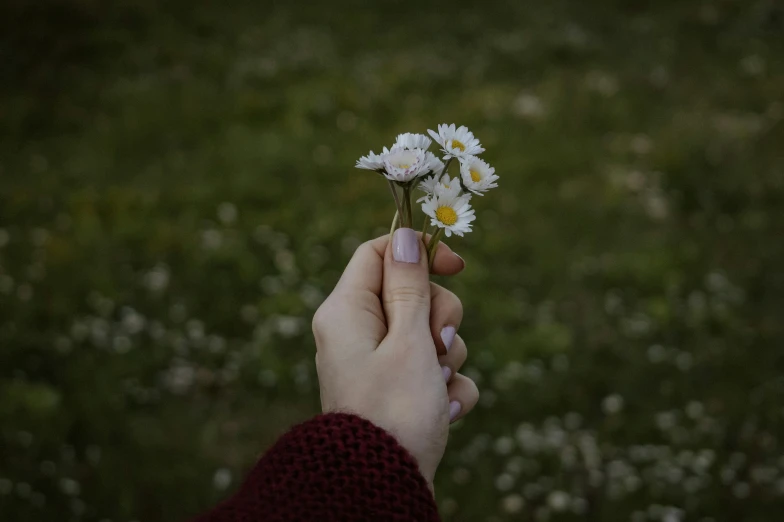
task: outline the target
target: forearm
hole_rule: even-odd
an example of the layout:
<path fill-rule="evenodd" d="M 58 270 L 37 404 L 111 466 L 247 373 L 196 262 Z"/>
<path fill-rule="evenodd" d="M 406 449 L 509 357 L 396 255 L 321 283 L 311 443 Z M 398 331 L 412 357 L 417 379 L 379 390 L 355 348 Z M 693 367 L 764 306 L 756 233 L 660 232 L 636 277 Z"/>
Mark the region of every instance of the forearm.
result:
<path fill-rule="evenodd" d="M 290 430 L 261 458 L 236 494 L 193 522 L 310 521 L 416 521 L 435 522 L 439 519 L 433 496 L 413 457 L 387 432 L 360 417 L 346 414 L 329 414 L 318 416 Z"/>

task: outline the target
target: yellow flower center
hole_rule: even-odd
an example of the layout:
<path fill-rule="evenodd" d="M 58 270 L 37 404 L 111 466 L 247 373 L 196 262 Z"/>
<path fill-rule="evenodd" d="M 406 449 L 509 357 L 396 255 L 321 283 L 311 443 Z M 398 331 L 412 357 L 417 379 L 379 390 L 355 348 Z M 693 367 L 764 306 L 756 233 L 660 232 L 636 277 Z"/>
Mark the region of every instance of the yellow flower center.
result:
<path fill-rule="evenodd" d="M 402 164 L 398 166 L 401 167 L 399 168 L 406 169 L 410 168 L 410 164 Z"/>
<path fill-rule="evenodd" d="M 469 170 L 471 178 L 475 183 L 476 183 L 480 182 L 482 178 L 480 174 L 477 170 L 471 169 Z"/>
<path fill-rule="evenodd" d="M 453 208 L 446 206 L 439 206 L 436 211 L 436 218 L 442 223 L 449 226 L 454 225 L 457 221 L 457 215 Z"/>
<path fill-rule="evenodd" d="M 458 149 L 462 152 L 464 152 L 466 147 L 463 143 L 458 140 L 454 139 L 451 140 L 451 145 L 453 149 Z"/>

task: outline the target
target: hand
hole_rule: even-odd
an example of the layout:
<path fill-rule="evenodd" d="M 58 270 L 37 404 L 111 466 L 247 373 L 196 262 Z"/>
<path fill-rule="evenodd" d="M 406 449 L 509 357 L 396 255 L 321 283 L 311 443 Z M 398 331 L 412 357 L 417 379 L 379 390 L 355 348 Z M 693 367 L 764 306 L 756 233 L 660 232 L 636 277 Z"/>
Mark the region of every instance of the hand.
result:
<path fill-rule="evenodd" d="M 462 303 L 453 293 L 429 281 L 426 252 L 418 234 L 410 229 L 397 229 L 390 243 L 388 235 L 366 242 L 358 248 L 333 292 L 316 312 L 312 323 L 317 347 L 316 360 L 323 412 L 342 411 L 355 413 L 392 433 L 417 461 L 422 473 L 431 485 L 438 465 L 442 459 L 447 441 L 449 424 L 467 414 L 478 401 L 478 390 L 473 381 L 457 372 L 467 357 L 466 345 L 456 332 L 462 318 Z M 433 267 L 434 274 L 451 275 L 463 270 L 463 260 L 442 243 L 438 245 Z"/>

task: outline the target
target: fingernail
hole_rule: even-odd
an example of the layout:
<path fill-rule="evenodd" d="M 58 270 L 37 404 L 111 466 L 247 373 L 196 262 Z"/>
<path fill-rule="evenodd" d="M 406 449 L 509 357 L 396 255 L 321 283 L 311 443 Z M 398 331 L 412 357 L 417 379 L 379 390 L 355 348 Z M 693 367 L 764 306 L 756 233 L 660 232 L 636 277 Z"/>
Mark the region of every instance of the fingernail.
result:
<path fill-rule="evenodd" d="M 447 366 L 442 366 L 442 373 L 445 381 L 448 382 L 450 377 L 451 377 L 451 369 Z"/>
<path fill-rule="evenodd" d="M 451 401 L 449 405 L 449 409 L 450 421 L 453 421 L 459 414 L 461 410 L 461 404 L 457 401 Z"/>
<path fill-rule="evenodd" d="M 455 326 L 448 325 L 448 326 L 443 327 L 440 333 L 441 338 L 447 351 L 449 350 L 453 342 L 456 332 Z"/>
<path fill-rule="evenodd" d="M 465 267 L 465 260 L 458 254 L 453 252 L 455 256 L 456 256 L 461 260 L 463 268 Z"/>
<path fill-rule="evenodd" d="M 395 231 L 393 235 L 392 247 L 393 259 L 396 261 L 410 263 L 418 263 L 420 258 L 419 239 L 413 229 L 407 228 L 400 228 Z"/>

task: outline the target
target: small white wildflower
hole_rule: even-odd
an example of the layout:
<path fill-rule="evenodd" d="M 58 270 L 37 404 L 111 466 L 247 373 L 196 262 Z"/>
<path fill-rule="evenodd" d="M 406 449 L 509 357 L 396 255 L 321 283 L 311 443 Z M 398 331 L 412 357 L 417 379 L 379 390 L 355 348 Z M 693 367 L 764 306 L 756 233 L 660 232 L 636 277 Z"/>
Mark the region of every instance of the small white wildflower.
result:
<path fill-rule="evenodd" d="M 698 419 L 703 416 L 704 411 L 704 407 L 702 403 L 698 401 L 692 401 L 687 404 L 686 411 L 687 415 L 692 419 Z"/>
<path fill-rule="evenodd" d="M 419 185 L 419 189 L 425 192 L 426 195 L 417 200 L 418 203 L 424 201 L 429 197 L 435 195 L 448 195 L 459 196 L 462 188 L 460 184 L 460 180 L 456 177 L 451 179 L 448 177 L 442 181 L 439 180 L 440 176 L 434 174 L 434 175 L 425 178 Z"/>
<path fill-rule="evenodd" d="M 384 155 L 383 164 L 385 171 L 385 176 L 387 179 L 401 183 L 406 183 L 432 170 L 432 168 L 437 168 L 437 164 L 432 160 L 438 160 L 432 154 L 428 153 L 421 149 L 396 149 Z"/>
<path fill-rule="evenodd" d="M 512 111 L 518 116 L 522 118 L 530 118 L 532 119 L 539 118 L 545 115 L 545 107 L 540 98 L 535 95 L 527 93 L 522 93 L 513 101 Z"/>
<path fill-rule="evenodd" d="M 547 500 L 548 505 L 556 512 L 561 512 L 567 510 L 570 504 L 571 498 L 569 494 L 563 491 L 556 490 L 550 493 Z"/>
<path fill-rule="evenodd" d="M 496 453 L 500 455 L 509 455 L 513 451 L 514 447 L 514 440 L 510 437 L 504 436 L 506 437 L 501 437 L 495 441 L 494 448 Z"/>
<path fill-rule="evenodd" d="M 362 157 L 357 160 L 355 167 L 357 168 L 369 170 L 379 171 L 384 168 L 384 157 L 391 151 L 385 146 L 381 154 L 375 154 L 372 150 L 367 155 Z"/>
<path fill-rule="evenodd" d="M 431 217 L 431 225 L 444 229 L 446 237 L 450 237 L 453 233 L 462 237 L 464 233 L 471 231 L 471 222 L 475 220 L 475 212 L 471 207 L 470 202 L 470 195 L 457 196 L 451 194 L 434 195 L 427 199 L 422 205 L 422 209 L 424 213 Z"/>
<path fill-rule="evenodd" d="M 496 488 L 500 491 L 507 491 L 511 490 L 514 485 L 515 480 L 513 476 L 507 473 L 503 473 L 496 478 L 495 483 Z"/>
<path fill-rule="evenodd" d="M 421 190 L 426 194 L 416 201 L 419 203 L 423 201 L 433 194 L 437 188 L 441 185 L 439 178 L 439 176 L 434 175 L 426 177 L 421 181 L 418 187 Z"/>
<path fill-rule="evenodd" d="M 429 148 L 432 142 L 430 138 L 422 134 L 412 133 L 403 133 L 398 136 L 396 141 L 391 150 L 402 149 L 421 149 L 425 150 Z"/>
<path fill-rule="evenodd" d="M 667 352 L 665 348 L 658 344 L 656 344 L 649 347 L 647 351 L 647 357 L 651 363 L 659 363 L 665 360 L 667 356 Z"/>
<path fill-rule="evenodd" d="M 224 202 L 219 205 L 217 210 L 217 214 L 220 221 L 224 224 L 230 224 L 236 221 L 238 213 L 237 209 L 235 205 L 229 202 Z"/>
<path fill-rule="evenodd" d="M 163 265 L 158 265 L 144 275 L 144 284 L 150 291 L 159 292 L 163 290 L 168 286 L 170 278 L 169 269 Z"/>
<path fill-rule="evenodd" d="M 602 404 L 602 409 L 606 414 L 610 415 L 618 413 L 623 409 L 624 401 L 623 397 L 617 394 L 613 394 L 604 398 Z"/>
<path fill-rule="evenodd" d="M 471 132 L 464 126 L 456 128 L 454 124 L 449 125 L 441 123 L 438 127 L 438 132 L 431 130 L 427 130 L 430 135 L 442 148 L 445 155 L 443 159 L 448 159 L 454 157 L 463 157 L 467 155 L 477 155 L 485 150 Z"/>
<path fill-rule="evenodd" d="M 521 512 L 525 504 L 523 497 L 518 494 L 512 494 L 505 497 L 502 501 L 502 508 L 506 513 L 515 514 Z"/>
<path fill-rule="evenodd" d="M 214 487 L 218 490 L 224 490 L 231 484 L 232 480 L 232 474 L 230 470 L 226 468 L 219 468 L 213 476 L 213 483 Z"/>
<path fill-rule="evenodd" d="M 80 483 L 68 477 L 64 477 L 60 479 L 60 488 L 62 492 L 69 496 L 79 495 L 81 488 Z"/>
<path fill-rule="evenodd" d="M 660 431 L 666 431 L 670 430 L 675 427 L 677 422 L 677 418 L 674 412 L 668 411 L 664 411 L 656 414 L 655 417 L 655 422 Z"/>
<path fill-rule="evenodd" d="M 436 176 L 440 178 L 443 173 L 445 166 L 443 162 L 437 157 L 432 153 L 426 150 L 425 156 L 426 154 L 427 170 L 425 173 L 430 172 Z"/>
<path fill-rule="evenodd" d="M 499 186 L 495 182 L 499 178 L 495 173 L 495 169 L 489 166 L 486 162 L 475 156 L 467 156 L 460 159 L 461 166 L 460 168 L 463 183 L 468 190 L 480 196 L 491 188 Z"/>

